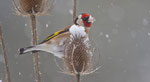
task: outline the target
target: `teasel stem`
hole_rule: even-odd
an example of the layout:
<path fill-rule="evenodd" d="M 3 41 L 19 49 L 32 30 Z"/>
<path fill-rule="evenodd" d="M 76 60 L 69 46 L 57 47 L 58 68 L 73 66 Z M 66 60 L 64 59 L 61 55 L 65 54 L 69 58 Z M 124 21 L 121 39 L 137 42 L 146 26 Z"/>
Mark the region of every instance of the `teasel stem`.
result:
<path fill-rule="evenodd" d="M 77 12 L 76 4 L 76 0 L 74 0 L 73 11 L 73 24 L 76 17 L 76 10 Z"/>
<path fill-rule="evenodd" d="M 6 79 L 7 81 L 5 82 L 11 82 L 9 69 L 8 64 L 6 53 L 4 42 L 2 32 L 2 28 L 0 24 L 0 38 L 2 50 L 2 55 L 3 53 L 5 67 Z"/>
<path fill-rule="evenodd" d="M 37 45 L 38 41 L 37 42 L 38 39 L 37 34 L 36 21 L 36 16 L 32 14 L 30 16 L 31 22 L 32 36 L 32 41 L 33 45 Z M 34 66 L 35 74 L 35 78 L 36 82 L 41 82 L 40 71 L 39 61 L 38 63 L 39 59 L 39 56 L 37 52 L 36 52 L 32 54 L 34 54 Z"/>
<path fill-rule="evenodd" d="M 77 82 L 80 82 L 80 74 L 79 72 L 76 76 L 76 78 Z"/>

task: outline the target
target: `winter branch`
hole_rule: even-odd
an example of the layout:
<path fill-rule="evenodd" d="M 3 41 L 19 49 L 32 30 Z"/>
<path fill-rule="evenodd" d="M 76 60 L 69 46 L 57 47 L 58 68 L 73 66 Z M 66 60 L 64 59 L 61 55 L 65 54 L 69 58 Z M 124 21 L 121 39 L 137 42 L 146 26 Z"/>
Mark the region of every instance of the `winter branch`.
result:
<path fill-rule="evenodd" d="M 31 14 L 30 16 L 31 22 L 32 36 L 32 41 L 33 45 L 37 45 L 37 38 L 38 40 L 37 34 L 36 21 L 36 16 Z M 37 52 L 32 54 L 34 54 L 34 61 L 35 65 L 34 66 L 35 72 L 35 76 L 36 82 L 41 82 L 40 73 L 40 71 L 39 66 L 40 68 L 38 61 L 39 61 L 38 54 Z"/>
<path fill-rule="evenodd" d="M 11 82 L 10 78 L 10 74 L 8 64 L 6 53 L 4 42 L 2 32 L 2 28 L 0 24 L 0 38 L 2 50 L 2 52 L 4 59 L 5 69 L 6 75 L 6 79 L 7 81 L 5 82 Z"/>
<path fill-rule="evenodd" d="M 76 0 L 74 0 L 73 11 L 73 24 L 76 17 L 76 10 L 77 12 L 76 5 Z"/>

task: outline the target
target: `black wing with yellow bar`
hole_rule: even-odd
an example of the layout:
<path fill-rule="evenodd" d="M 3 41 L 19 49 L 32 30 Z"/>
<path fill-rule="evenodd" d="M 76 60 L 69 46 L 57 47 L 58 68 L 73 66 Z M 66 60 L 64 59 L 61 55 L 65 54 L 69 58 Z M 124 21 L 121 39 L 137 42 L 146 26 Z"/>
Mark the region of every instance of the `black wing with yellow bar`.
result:
<path fill-rule="evenodd" d="M 43 41 L 39 44 L 41 44 L 57 36 L 61 34 L 69 31 L 69 27 L 68 29 L 63 29 L 65 30 L 58 31 L 48 37 Z"/>

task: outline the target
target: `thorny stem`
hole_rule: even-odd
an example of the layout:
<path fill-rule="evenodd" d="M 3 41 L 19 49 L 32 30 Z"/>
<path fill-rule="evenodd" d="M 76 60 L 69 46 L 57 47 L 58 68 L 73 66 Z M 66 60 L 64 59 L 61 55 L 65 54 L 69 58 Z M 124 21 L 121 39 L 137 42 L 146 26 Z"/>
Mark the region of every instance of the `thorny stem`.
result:
<path fill-rule="evenodd" d="M 76 76 L 77 82 L 80 82 L 80 75 L 79 72 Z"/>
<path fill-rule="evenodd" d="M 36 22 L 36 16 L 34 15 L 30 15 L 31 22 L 32 34 L 32 41 L 33 45 L 37 45 L 37 39 L 38 39 L 37 35 Z M 35 58 L 34 63 L 35 77 L 36 82 L 41 82 L 40 72 L 39 65 L 38 60 L 39 62 L 38 53 L 36 52 L 32 54 L 34 54 L 34 60 Z"/>
<path fill-rule="evenodd" d="M 76 0 L 74 0 L 73 11 L 73 24 L 76 16 Z"/>
<path fill-rule="evenodd" d="M 0 38 L 2 50 L 3 55 L 4 59 L 5 69 L 6 75 L 6 79 L 7 81 L 5 82 L 11 82 L 9 69 L 7 59 L 5 47 L 3 39 L 2 30 L 1 24 L 0 26 Z"/>
<path fill-rule="evenodd" d="M 77 0 L 74 0 L 73 11 L 73 24 L 76 17 L 76 13 L 77 11 L 76 4 Z M 80 76 L 79 72 L 76 76 L 76 78 L 77 82 L 80 82 Z"/>

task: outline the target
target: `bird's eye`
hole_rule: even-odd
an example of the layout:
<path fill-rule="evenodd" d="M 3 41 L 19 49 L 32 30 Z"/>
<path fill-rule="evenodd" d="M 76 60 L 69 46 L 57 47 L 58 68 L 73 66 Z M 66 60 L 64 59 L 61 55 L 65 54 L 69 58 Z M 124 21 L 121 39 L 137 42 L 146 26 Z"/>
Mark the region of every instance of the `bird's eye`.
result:
<path fill-rule="evenodd" d="M 88 21 L 89 17 L 83 17 L 82 20 L 84 21 Z"/>

